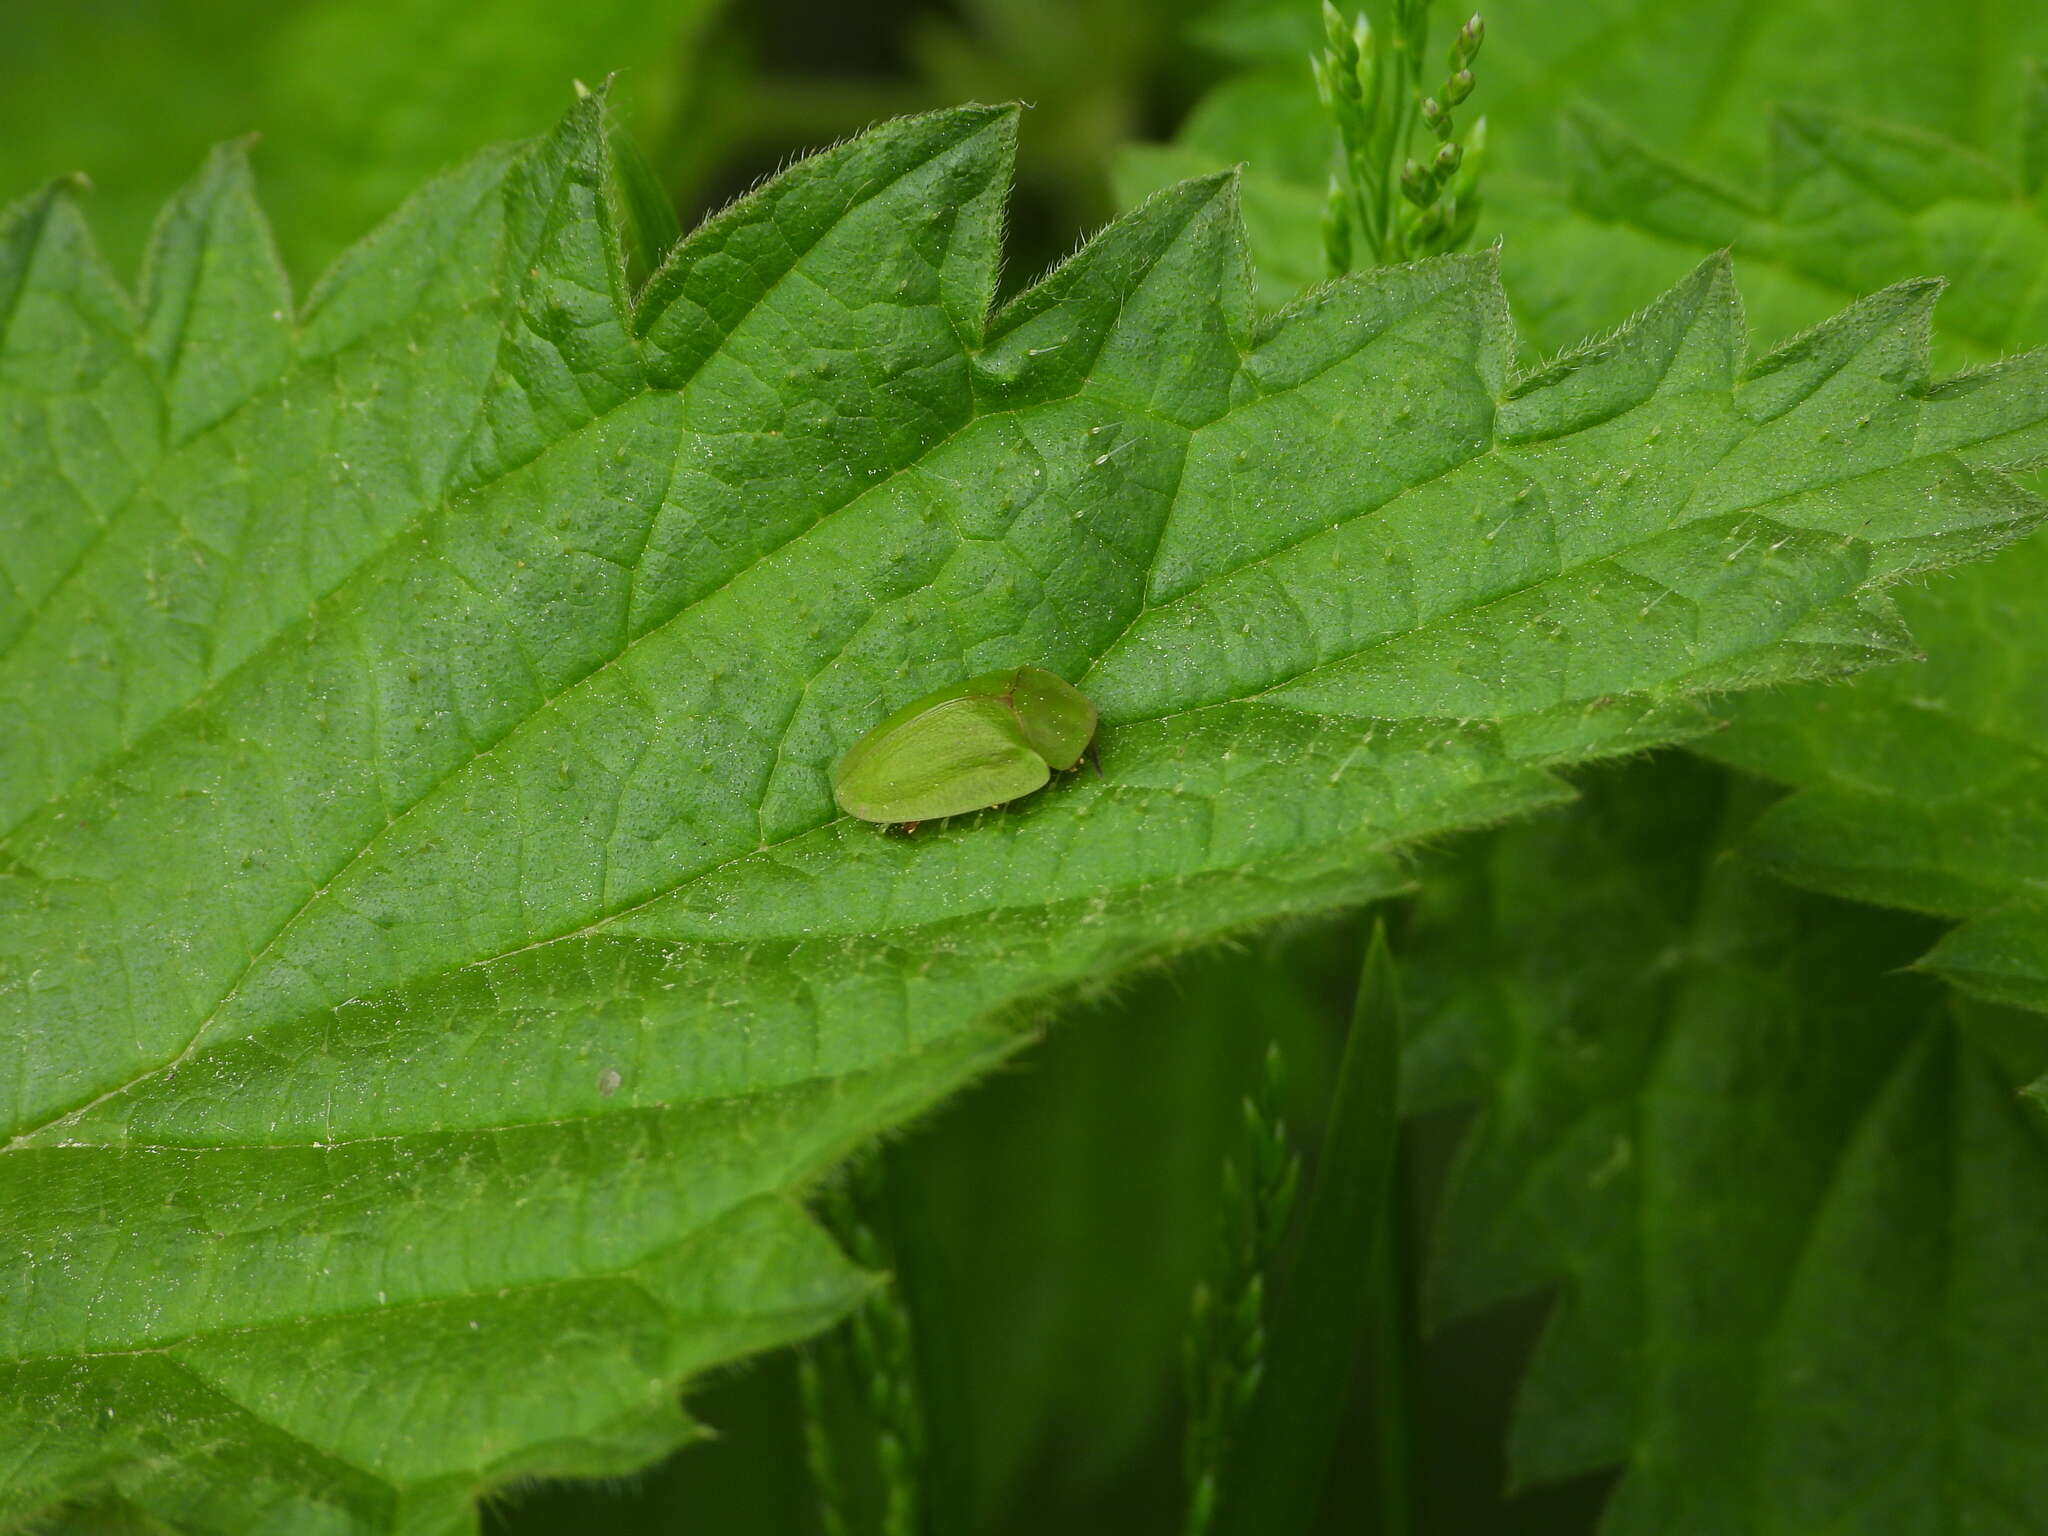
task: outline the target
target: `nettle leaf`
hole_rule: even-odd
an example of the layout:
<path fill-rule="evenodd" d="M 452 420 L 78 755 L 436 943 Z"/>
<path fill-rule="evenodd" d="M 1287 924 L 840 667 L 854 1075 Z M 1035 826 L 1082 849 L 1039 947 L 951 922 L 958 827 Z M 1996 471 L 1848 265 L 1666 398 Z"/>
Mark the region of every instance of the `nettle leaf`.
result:
<path fill-rule="evenodd" d="M 1611 116 L 1579 104 L 1560 112 L 1549 180 L 1511 173 L 1488 176 L 1481 235 L 1501 242 L 1502 277 L 1531 356 L 1552 355 L 1656 300 L 1683 266 L 1731 248 L 1742 263 L 1745 312 L 1756 334 L 1771 343 L 1814 325 L 1863 293 L 1910 278 L 1942 275 L 1951 281 L 1936 337 L 1935 359 L 1945 369 L 1983 363 L 2048 340 L 2048 218 L 2028 181 L 2029 174 L 1917 129 L 1815 108 L 1777 109 L 1770 118 L 1771 161 L 1751 192 L 1659 152 Z M 1326 274 L 1322 227 L 1334 132 L 1304 73 L 1245 75 L 1203 101 L 1173 145 L 1130 145 L 1115 164 L 1118 198 L 1128 207 L 1178 179 L 1244 162 L 1243 196 L 1263 304 L 1278 309 Z M 2048 124 L 2048 87 L 2039 87 L 2035 113 Z"/>
<path fill-rule="evenodd" d="M 1922 273 L 1947 272 L 1956 280 L 1939 309 L 1935 354 L 1957 364 L 1983 364 L 2048 341 L 2048 227 L 2038 195 L 2041 156 L 2029 149 L 2048 120 L 2048 78 L 2033 70 L 2020 163 L 2012 169 L 1918 130 L 1808 109 L 1780 111 L 1773 120 L 1774 165 L 1761 193 L 1749 194 L 1658 154 L 1613 121 L 1583 107 L 1564 114 L 1561 187 L 1509 179 L 1489 204 L 1506 234 L 1502 274 L 1528 341 L 1548 352 L 1654 298 L 1677 264 L 1731 246 L 1743 257 L 1749 319 L 1767 339 L 1810 325 L 1855 293 Z M 1874 670 L 1844 687 L 1813 684 L 1721 703 L 1734 728 L 1697 743 L 1708 754 L 1804 791 L 1758 819 L 1747 848 L 1780 875 L 1813 888 L 1970 921 L 1927 958 L 1958 983 L 2003 1001 L 2048 1009 L 2048 730 L 2039 702 L 2048 684 L 2048 641 L 2034 615 L 2048 570 L 2048 551 L 2032 540 L 2002 560 L 1899 593 L 1898 601 L 1926 659 Z M 1305 86 L 1262 95 L 1263 111 L 1241 114 L 1212 99 L 1177 147 L 1131 151 L 1121 169 L 1125 192 L 1241 154 L 1262 165 L 1289 164 L 1270 136 L 1315 99 Z M 1320 254 L 1321 199 L 1298 164 L 1285 176 L 1246 176 L 1254 248 L 1264 270 L 1286 274 L 1267 300 L 1312 279 Z M 2037 353 L 1997 367 L 2046 391 Z M 2014 446 L 2013 467 L 2048 463 L 2048 440 Z"/>
<path fill-rule="evenodd" d="M 1131 208 L 1179 181 L 1239 164 L 1239 193 L 1257 280 L 1256 299 L 1264 310 L 1280 311 L 1329 275 L 1322 237 L 1333 128 L 1305 80 L 1298 86 L 1290 77 L 1244 76 L 1239 89 L 1220 88 L 1198 105 L 1173 144 L 1127 144 L 1112 161 L 1112 181 L 1118 205 Z"/>
<path fill-rule="evenodd" d="M 1846 687 L 1808 686 L 1729 703 L 1734 728 L 1701 743 L 1714 756 L 1802 790 L 1757 819 L 1745 848 L 1779 875 L 1817 889 L 1973 921 L 1944 940 L 1925 961 L 1963 986 L 2003 1001 L 2048 1009 L 2048 725 L 2039 702 L 2048 683 L 2048 643 L 2036 618 L 2037 596 L 2048 577 L 2048 548 L 2032 539 L 2001 561 L 1899 594 L 1925 660 L 1877 670 Z M 1580 113 L 1572 200 L 1594 228 L 1545 242 L 1523 268 L 1566 260 L 1582 272 L 1598 239 L 1606 290 L 1631 291 L 1629 240 L 1704 249 L 1733 244 L 1779 274 L 1760 283 L 1776 325 L 1804 322 L 1840 295 L 1907 271 L 1946 270 L 1957 279 L 1940 312 L 1936 351 L 1970 362 L 2048 341 L 2048 226 L 2036 197 L 2039 169 L 2026 159 L 2013 171 L 1911 130 L 1808 112 L 1778 117 L 1778 169 L 1768 201 L 1760 204 L 1658 158 L 1608 122 Z M 1559 335 L 1600 316 L 1579 285 L 1563 307 L 1531 306 L 1560 320 Z M 2033 120 L 2048 121 L 2048 91 L 2035 71 Z M 2048 463 L 2048 442 L 2026 455 L 2031 464 Z"/>
<path fill-rule="evenodd" d="M 1533 341 L 1544 350 L 1559 348 L 1661 293 L 1676 263 L 1732 247 L 1743 262 L 1745 302 L 1759 335 L 1780 337 L 1814 323 L 1854 296 L 1907 277 L 1941 273 L 1953 286 L 1942 307 L 1935 357 L 1947 367 L 1981 363 L 2048 340 L 2048 216 L 2026 186 L 2025 174 L 1957 144 L 1902 125 L 1809 108 L 1778 110 L 1771 119 L 1771 162 L 1756 191 L 1746 191 L 1659 154 L 1615 120 L 1582 106 L 1563 115 L 1560 190 L 1499 198 L 1506 241 L 1504 279 Z M 1586 282 L 1587 265 L 1596 264 L 1602 281 Z"/>
<path fill-rule="evenodd" d="M 238 155 L 224 150 L 162 219 L 136 307 L 106 277 L 64 187 L 14 208 L 0 240 L 0 563 L 0 1040 L 6 1066 L 0 1195 L 15 1242 L 0 1280 L 0 1516 L 86 1499 L 208 1530 L 459 1531 L 479 1490 L 521 1476 L 638 1466 L 689 1433 L 674 1392 L 706 1367 L 822 1328 L 863 1290 L 795 1202 L 831 1164 L 1002 1056 L 1045 1001 L 1224 932 L 1393 890 L 1403 847 L 1559 798 L 1550 770 L 1693 730 L 1701 694 L 1876 660 L 1905 643 L 1881 589 L 2011 539 L 2043 510 L 1996 471 L 2048 421 L 2048 396 L 2024 367 L 1928 384 L 1926 283 L 1885 291 L 1747 369 L 1727 265 L 1709 262 L 1627 328 L 1531 378 L 1513 377 L 1511 327 L 1490 260 L 1454 258 L 1337 284 L 1258 328 L 1229 178 L 1166 191 L 991 316 L 1014 114 L 978 106 L 895 122 L 793 168 L 693 234 L 636 297 L 620 276 L 597 101 L 540 142 L 489 153 L 411 202 L 294 308 Z M 1101 773 L 907 839 L 835 815 L 827 770 L 877 718 L 942 683 L 1027 660 L 1079 681 L 1102 709 Z"/>
<path fill-rule="evenodd" d="M 2048 1258 L 2048 1121 L 2014 1090 L 2048 1055 L 2040 1021 L 1963 1002 L 1933 980 L 1895 972 L 1927 940 L 1925 921 L 1792 892 L 1725 857 L 1728 839 L 1762 795 L 1680 756 L 1595 780 L 1582 807 L 1494 837 L 1428 885 L 1404 968 L 1421 1034 L 1409 1063 L 1418 1097 L 1482 1099 L 1440 1209 L 1427 1302 L 1439 1322 L 1551 1284 L 1562 1291 L 1521 1387 L 1509 1461 L 1521 1485 L 1619 1466 L 1601 1528 L 1609 1536 L 1644 1533 L 2025 1530 L 2048 1501 L 2048 1404 L 2038 1388 L 2048 1361 L 2038 1277 Z"/>
<path fill-rule="evenodd" d="M 1729 703 L 1733 729 L 1700 743 L 1712 755 L 1802 790 L 1757 819 L 1745 848 L 1779 875 L 1817 889 L 1974 921 L 1944 940 L 1926 962 L 1964 986 L 2005 1001 L 2048 1008 L 2048 724 L 2038 702 L 2048 687 L 2048 643 L 2036 618 L 2037 596 L 2048 579 L 2048 547 L 2032 539 L 1998 562 L 1898 594 L 1925 659 L 1876 670 L 1846 687 L 1807 686 Z M 1958 280 L 1941 307 L 1936 351 L 1969 361 L 2048 341 L 2048 225 L 2024 178 L 1917 132 L 1811 114 L 1781 115 L 1779 173 L 1767 208 L 1659 160 L 1612 126 L 1583 115 L 1575 200 L 1605 236 L 1634 229 L 1659 248 L 1734 244 L 1780 274 L 1759 283 L 1780 326 L 1806 319 L 1836 296 L 1908 270 L 1949 270 Z M 1584 272 L 1589 249 L 1567 234 L 1523 266 L 1566 260 Z M 1601 268 L 1611 288 L 1630 291 L 1625 254 Z M 1565 327 L 1599 317 L 1577 296 L 1563 309 Z M 2048 463 L 2048 444 L 2036 444 L 2028 460 Z"/>
<path fill-rule="evenodd" d="M 2048 684 L 2048 645 L 2041 633 L 2039 599 L 2048 581 L 2048 544 L 2032 538 L 1993 565 L 1901 596 L 1925 659 L 1879 670 L 1849 686 L 1801 686 L 1734 706 L 1732 729 L 1704 744 L 1711 755 L 1798 789 L 1758 818 L 1744 843 L 1744 851 L 1780 876 L 1811 888 L 1968 921 L 1942 939 L 1921 962 L 1971 991 L 2005 1002 L 2048 1010 L 2048 717 L 2040 705 Z"/>

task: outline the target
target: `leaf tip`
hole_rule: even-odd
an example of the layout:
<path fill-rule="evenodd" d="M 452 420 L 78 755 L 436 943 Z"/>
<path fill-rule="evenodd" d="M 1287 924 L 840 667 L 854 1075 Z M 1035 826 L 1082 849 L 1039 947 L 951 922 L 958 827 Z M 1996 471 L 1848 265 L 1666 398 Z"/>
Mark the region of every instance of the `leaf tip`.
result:
<path fill-rule="evenodd" d="M 254 130 L 216 143 L 209 149 L 199 175 L 199 184 L 215 183 L 236 186 L 253 186 L 252 152 L 262 140 L 262 133 Z"/>
<path fill-rule="evenodd" d="M 1753 411 L 1767 417 L 1782 410 L 1858 354 L 1887 344 L 1893 355 L 1887 370 L 1908 384 L 1925 385 L 1932 345 L 1934 306 L 1948 285 L 1944 277 L 1920 277 L 1896 283 L 1870 294 L 1779 345 L 1744 369 L 1743 386 Z M 1759 388 L 1779 380 L 1790 382 L 1786 387 Z"/>

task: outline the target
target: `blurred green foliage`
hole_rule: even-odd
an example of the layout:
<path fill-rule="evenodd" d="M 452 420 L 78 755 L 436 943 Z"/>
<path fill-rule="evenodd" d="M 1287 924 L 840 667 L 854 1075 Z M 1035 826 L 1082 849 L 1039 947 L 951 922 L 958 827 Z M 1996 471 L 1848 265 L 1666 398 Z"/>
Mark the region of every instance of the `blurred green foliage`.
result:
<path fill-rule="evenodd" d="M 623 118 L 656 140 L 684 111 L 693 82 L 697 39 L 717 12 L 714 0 L 280 0 L 13 0 L 0 11 L 0 179 L 15 196 L 42 179 L 82 172 L 94 187 L 93 227 L 118 272 L 131 275 L 158 209 L 218 141 L 255 133 L 259 187 L 288 267 L 302 292 L 331 259 L 431 177 L 489 142 L 533 135 L 565 109 L 577 79 L 594 85 L 618 69 Z"/>
<path fill-rule="evenodd" d="M 1305 234 L 1320 216 L 1329 129 L 1304 84 L 1320 25 L 1308 0 L 958 0 L 771 0 L 723 7 L 715 0 L 12 0 L 0 14 L 0 182 L 12 196 L 46 177 L 84 172 L 97 190 L 93 222 L 118 268 L 131 273 L 157 209 L 216 140 L 256 131 L 262 192 L 299 288 L 431 173 L 485 142 L 539 131 L 582 81 L 620 70 L 619 115 L 686 224 L 791 156 L 889 115 L 966 99 L 1028 100 L 1009 285 L 1034 273 L 1112 212 L 1111 163 L 1131 140 L 1179 138 L 1175 148 L 1123 164 L 1123 200 L 1160 181 L 1249 157 L 1246 208 L 1269 306 L 1322 276 Z M 1351 921 L 1262 938 L 1141 979 L 1056 1023 L 1044 1045 L 883 1152 L 901 1277 L 926 1352 L 945 1536 L 1174 1532 L 1179 1521 L 1175 1360 L 1189 1292 L 1211 1253 L 1218 1173 L 1268 1040 L 1282 1043 L 1312 1153 L 1356 974 L 1362 925 Z M 2015 6 L 1965 24 L 1938 10 L 1807 0 L 1766 8 L 1736 0 L 1617 0 L 1601 7 L 1504 0 L 1485 6 L 1491 33 L 1483 100 L 1505 179 L 1491 206 L 1537 256 L 1517 296 L 1551 273 L 1547 351 L 1615 312 L 1617 296 L 1559 278 L 1586 215 L 1556 185 L 1585 148 L 1566 108 L 1587 101 L 1654 155 L 1712 166 L 1727 183 L 1763 173 L 1773 105 L 1877 115 L 2004 161 L 2014 159 L 2020 53 L 2048 50 L 2048 8 Z M 815 1528 L 790 1360 L 781 1357 L 727 1379 L 692 1405 L 723 1437 L 628 1483 L 537 1488 L 492 1508 L 499 1533 L 809 1532 Z M 1528 1305 L 1448 1328 L 1423 1346 L 1422 1530 L 1522 1533 L 1590 1531 L 1605 1483 L 1598 1477 L 1510 1502 L 1500 1492 L 1509 1402 L 1542 1313 Z M 1511 843 L 1493 838 L 1466 852 L 1449 891 L 1483 906 L 1482 876 L 1562 858 L 1596 832 L 1585 813 Z M 1489 1068 L 1457 1055 L 1457 1019 L 1421 1042 L 1410 1066 L 1434 1101 L 1485 1096 Z M 1460 1129 L 1454 1111 L 1411 1126 L 1409 1202 L 1427 1213 Z M 1361 1464 L 1336 1476 L 1324 1529 L 1356 1531 L 1374 1490 Z M 1623 231 L 1640 262 L 1630 301 L 1669 282 L 1669 232 Z M 1763 275 L 1770 330 L 1807 318 L 1798 272 Z M 1719 856 L 1714 829 L 1665 827 L 1682 858 Z M 1423 991 L 1441 999 L 1477 960 L 1440 957 Z M 1803 900 L 1814 920 L 1859 930 L 1856 908 Z M 1361 1402 L 1345 1428 L 1351 1445 L 1372 1431 Z M 1628 792 L 1653 798 L 1661 781 L 1645 775 Z"/>

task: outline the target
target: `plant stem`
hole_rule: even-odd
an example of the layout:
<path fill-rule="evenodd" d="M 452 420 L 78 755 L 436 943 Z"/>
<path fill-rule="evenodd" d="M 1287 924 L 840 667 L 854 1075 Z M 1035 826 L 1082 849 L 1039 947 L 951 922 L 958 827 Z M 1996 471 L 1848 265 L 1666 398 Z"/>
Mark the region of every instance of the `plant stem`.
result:
<path fill-rule="evenodd" d="M 1389 1264 L 1397 1261 L 1394 1243 L 1378 1241 L 1389 1218 L 1398 1116 L 1397 1084 L 1401 1035 L 1394 972 L 1382 925 L 1376 925 L 1363 965 L 1354 1013 L 1334 1093 L 1322 1157 L 1310 1194 L 1298 1258 L 1274 1309 L 1259 1387 L 1228 1454 L 1220 1484 L 1215 1536 L 1306 1536 L 1318 1512 L 1350 1380 L 1374 1298 L 1374 1250 L 1385 1247 Z M 1384 1453 L 1404 1458 L 1397 1486 L 1406 1491 L 1406 1411 L 1400 1415 L 1400 1439 Z"/>
<path fill-rule="evenodd" d="M 923 1536 L 928 1527 L 926 1489 L 926 1416 L 912 1313 L 895 1274 L 896 1245 L 888 1187 L 879 1158 L 851 1164 L 842 1185 L 821 1197 L 818 1215 L 853 1260 L 877 1277 L 888 1275 L 835 1333 L 813 1345 L 798 1366 L 806 1421 L 806 1451 L 822 1524 L 829 1536 L 846 1536 L 856 1528 L 873 1530 L 877 1536 Z M 836 1372 L 843 1373 L 857 1406 L 854 1426 L 876 1504 L 872 1526 L 858 1516 L 841 1447 L 835 1444 L 826 1369 L 828 1359 Z"/>
<path fill-rule="evenodd" d="M 1225 1166 L 1222 1190 L 1222 1250 L 1215 1280 L 1197 1285 L 1185 1348 L 1185 1385 L 1188 1417 L 1184 1453 L 1187 1494 L 1185 1536 L 1208 1536 L 1231 1441 L 1244 1414 L 1252 1407 L 1265 1364 L 1267 1277 L 1289 1224 L 1301 1166 L 1283 1118 L 1282 1059 L 1277 1043 L 1268 1043 L 1259 1088 L 1243 1101 L 1244 1146 Z"/>
<path fill-rule="evenodd" d="M 1376 1536 L 1409 1536 L 1416 1526 L 1411 1472 L 1415 1462 L 1415 1418 L 1413 1410 L 1412 1344 L 1415 1303 L 1407 1267 L 1408 1227 L 1406 1160 L 1398 1140 L 1392 1149 L 1390 1197 L 1384 1209 L 1374 1249 L 1370 1339 L 1376 1479 L 1379 1514 Z"/>
<path fill-rule="evenodd" d="M 798 1362 L 799 1386 L 803 1408 L 806 1458 L 821 1527 L 826 1536 L 851 1536 L 852 1528 L 843 1476 L 831 1432 L 830 1413 L 819 1352 L 834 1347 L 832 1340 L 825 1340 L 800 1353 Z"/>
<path fill-rule="evenodd" d="M 1317 88 L 1337 128 L 1341 154 L 1325 211 L 1324 254 L 1332 277 L 1355 269 L 1359 258 L 1369 253 L 1372 265 L 1394 264 L 1454 249 L 1470 237 L 1477 222 L 1479 174 L 1487 136 L 1483 116 L 1460 127 L 1456 112 L 1472 95 L 1476 84 L 1471 68 L 1485 35 L 1483 19 L 1475 15 L 1456 29 L 1447 57 L 1449 70 L 1431 95 L 1424 96 L 1431 0 L 1394 0 L 1384 26 L 1372 27 L 1360 16 L 1348 24 L 1331 0 L 1323 8 L 1324 49 L 1310 60 Z"/>

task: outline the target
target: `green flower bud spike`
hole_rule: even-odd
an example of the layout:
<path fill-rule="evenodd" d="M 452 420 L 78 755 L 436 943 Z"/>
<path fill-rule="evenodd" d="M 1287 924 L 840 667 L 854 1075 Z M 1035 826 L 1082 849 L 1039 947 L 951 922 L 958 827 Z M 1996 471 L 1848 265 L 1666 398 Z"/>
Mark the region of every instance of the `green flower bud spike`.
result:
<path fill-rule="evenodd" d="M 1436 189 L 1434 179 L 1417 160 L 1411 158 L 1405 161 L 1400 174 L 1399 182 L 1402 193 L 1418 208 L 1426 208 L 1434 200 Z"/>
<path fill-rule="evenodd" d="M 1341 14 L 1328 0 L 1321 7 L 1327 47 L 1330 55 L 1338 64 L 1340 73 L 1354 71 L 1363 52 L 1353 28 L 1346 25 Z"/>
<path fill-rule="evenodd" d="M 1429 0 L 1392 0 L 1389 24 L 1377 33 L 1361 16 L 1348 27 L 1333 4 L 1323 0 L 1325 48 L 1311 64 L 1318 91 L 1338 130 L 1340 170 L 1323 219 L 1325 256 L 1333 276 L 1361 264 L 1391 264 L 1455 248 L 1474 233 L 1477 206 L 1472 135 L 1461 135 L 1452 112 L 1475 94 L 1477 81 L 1469 66 L 1484 39 L 1484 21 L 1475 14 L 1456 31 L 1449 50 L 1451 71 L 1433 95 L 1423 91 L 1421 58 L 1428 39 Z M 1441 202 L 1445 204 L 1433 218 L 1419 217 Z"/>
<path fill-rule="evenodd" d="M 1347 195 L 1341 180 L 1333 175 L 1330 181 L 1323 218 L 1322 231 L 1327 271 L 1332 277 L 1344 274 L 1351 269 L 1352 251 L 1351 221 Z"/>
<path fill-rule="evenodd" d="M 1360 103 L 1369 118 L 1378 111 L 1379 92 L 1384 73 L 1379 66 L 1373 30 L 1361 14 L 1354 29 L 1352 41 L 1355 58 L 1352 70 L 1358 89 L 1354 99 Z"/>
<path fill-rule="evenodd" d="M 1464 70 L 1477 55 L 1484 39 L 1485 27 L 1484 18 L 1475 13 L 1459 30 L 1453 41 L 1450 56 L 1451 68 L 1455 70 Z"/>

